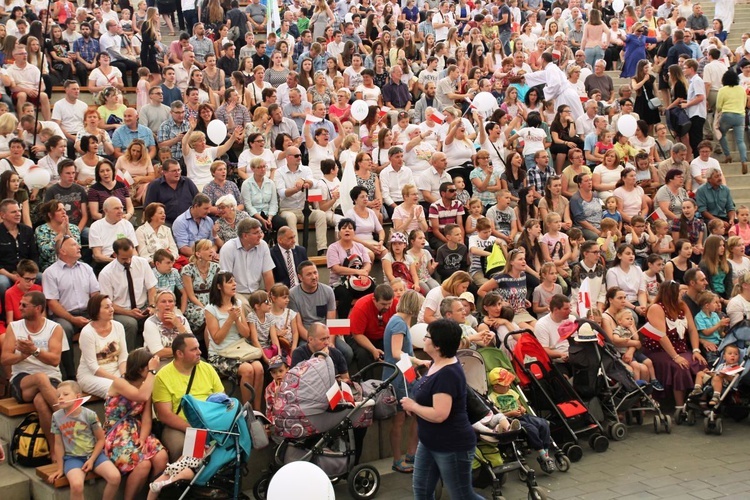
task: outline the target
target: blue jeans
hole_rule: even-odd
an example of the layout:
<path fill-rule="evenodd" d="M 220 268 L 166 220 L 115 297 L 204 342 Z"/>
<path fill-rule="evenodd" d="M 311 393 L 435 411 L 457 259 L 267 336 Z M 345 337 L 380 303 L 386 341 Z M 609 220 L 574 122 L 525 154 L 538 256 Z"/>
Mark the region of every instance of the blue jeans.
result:
<path fill-rule="evenodd" d="M 586 63 L 590 65 L 593 68 L 595 65 L 596 60 L 604 58 L 604 50 L 599 46 L 594 47 L 589 47 L 584 50 Z"/>
<path fill-rule="evenodd" d="M 457 452 L 438 452 L 429 450 L 420 442 L 416 454 L 413 479 L 414 500 L 434 500 L 434 492 L 439 478 L 442 478 L 443 484 L 451 500 L 480 500 L 484 498 L 474 491 L 472 485 L 472 463 L 474 456 L 474 450 Z"/>
<path fill-rule="evenodd" d="M 719 128 L 722 135 L 720 142 L 724 155 L 729 156 L 730 152 L 726 133 L 732 128 L 733 133 L 740 155 L 740 161 L 744 163 L 747 162 L 747 150 L 744 139 L 745 131 L 745 115 L 737 113 L 722 113 L 719 123 Z"/>
<path fill-rule="evenodd" d="M 503 45 L 503 49 L 506 55 L 511 55 L 512 53 L 510 45 L 510 39 L 512 33 L 510 29 L 506 31 L 499 31 L 499 38 Z"/>

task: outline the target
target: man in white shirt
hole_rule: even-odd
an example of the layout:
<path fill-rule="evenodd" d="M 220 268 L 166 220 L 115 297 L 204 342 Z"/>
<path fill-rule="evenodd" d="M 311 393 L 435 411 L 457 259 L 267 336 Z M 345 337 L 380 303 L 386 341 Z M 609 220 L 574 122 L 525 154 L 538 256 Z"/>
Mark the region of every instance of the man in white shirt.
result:
<path fill-rule="evenodd" d="M 100 264 L 108 264 L 114 260 L 113 256 L 114 252 L 113 245 L 116 240 L 123 238 L 127 238 L 137 246 L 137 238 L 132 223 L 124 217 L 122 202 L 117 198 L 113 196 L 104 201 L 103 205 L 104 217 L 94 222 L 91 226 L 89 234 L 89 244 L 92 250 L 94 261 Z"/>
<path fill-rule="evenodd" d="M 77 19 L 71 17 L 66 20 L 65 29 L 62 35 L 63 39 L 68 42 L 71 48 L 72 48 L 75 41 L 82 37 L 80 33 L 76 31 L 77 25 Z"/>
<path fill-rule="evenodd" d="M 558 329 L 561 323 L 567 319 L 575 320 L 571 313 L 571 308 L 570 299 L 566 296 L 562 294 L 556 294 L 550 300 L 550 313 L 544 316 L 537 321 L 534 331 L 535 336 L 549 356 L 554 362 L 567 362 L 569 345 L 567 340 L 560 340 Z"/>
<path fill-rule="evenodd" d="M 121 50 L 122 46 L 121 28 L 117 20 L 108 20 L 106 23 L 106 32 L 102 34 L 99 41 L 100 51 L 108 53 L 112 59 L 111 65 L 118 68 L 121 72 L 123 76 L 123 81 L 127 86 L 127 73 L 131 74 L 130 86 L 135 87 L 139 78 L 137 74 L 139 67 L 138 63 L 122 54 Z"/>
<path fill-rule="evenodd" d="M 703 139 L 703 128 L 707 116 L 706 87 L 704 82 L 698 74 L 698 62 L 694 59 L 688 59 L 684 64 L 684 74 L 689 83 L 687 100 L 680 105 L 687 113 L 691 120 L 691 126 L 689 132 L 689 140 L 690 146 L 694 154 L 699 150 L 698 145 Z"/>
<path fill-rule="evenodd" d="M 411 169 L 404 165 L 404 152 L 401 147 L 395 146 L 388 149 L 388 155 L 390 164 L 381 171 L 380 175 L 382 198 L 389 218 L 392 217 L 393 212 L 397 205 L 403 202 L 402 188 L 408 184 L 415 186 L 415 183 Z"/>
<path fill-rule="evenodd" d="M 74 146 L 76 138 L 78 132 L 84 128 L 83 118 L 85 113 L 88 109 L 88 105 L 82 101 L 78 99 L 80 92 L 80 85 L 74 80 L 67 80 L 64 82 L 65 94 L 65 99 L 56 102 L 52 114 L 52 118 L 61 128 L 67 141 L 67 156 L 70 158 L 75 158 L 75 151 Z"/>
<path fill-rule="evenodd" d="M 303 209 L 305 204 L 306 190 L 315 186 L 316 182 L 310 168 L 301 164 L 301 151 L 296 147 L 288 148 L 287 165 L 276 170 L 275 181 L 279 199 L 279 215 L 285 219 L 289 227 L 296 228 L 298 223 L 304 223 Z M 314 224 L 318 255 L 325 255 L 327 244 L 327 225 L 325 213 L 318 209 L 312 209 L 308 220 Z"/>
<path fill-rule="evenodd" d="M 46 89 L 43 80 L 40 87 L 41 71 L 35 66 L 27 63 L 28 53 L 24 45 L 18 45 L 13 50 L 14 63 L 7 68 L 8 73 L 14 83 L 11 87 L 11 96 L 15 104 L 16 109 L 20 110 L 25 102 L 29 101 L 41 108 L 43 119 L 49 121 L 51 118 L 51 109 L 49 99 L 45 91 Z"/>
<path fill-rule="evenodd" d="M 108 31 L 107 22 L 111 20 L 119 24 L 119 18 L 117 12 L 111 9 L 111 0 L 103 0 L 101 3 L 101 15 L 102 19 L 100 22 L 100 32 L 102 36 Z"/>
<path fill-rule="evenodd" d="M 447 39 L 448 32 L 450 27 L 455 25 L 455 21 L 451 12 L 449 12 L 450 6 L 450 2 L 444 1 L 440 3 L 439 11 L 432 15 L 432 23 L 435 34 L 435 39 L 436 43 L 445 42 Z"/>
<path fill-rule="evenodd" d="M 295 88 L 299 90 L 302 103 L 303 102 L 307 102 L 307 93 L 305 88 L 298 83 L 298 73 L 294 71 L 290 71 L 287 75 L 286 82 L 281 84 L 277 89 L 277 103 L 283 108 L 290 104 L 289 90 Z"/>
<path fill-rule="evenodd" d="M 727 64 L 721 60 L 721 52 L 713 45 L 709 45 L 707 57 L 709 62 L 704 67 L 702 77 L 705 84 L 705 89 L 707 100 L 707 109 L 711 111 L 713 118 L 706 121 L 705 132 L 707 137 L 713 137 L 713 124 L 716 119 L 716 115 L 715 111 L 718 92 L 722 86 L 722 78 L 725 72 L 729 69 Z"/>
<path fill-rule="evenodd" d="M 586 112 L 575 121 L 576 131 L 582 139 L 585 139 L 587 135 L 595 130 L 595 126 L 594 122 L 597 115 L 598 106 L 596 102 L 592 100 L 588 100 L 584 106 Z"/>
<path fill-rule="evenodd" d="M 430 161 L 432 167 L 425 171 L 419 179 L 417 185 L 424 201 L 425 213 L 427 213 L 430 204 L 440 200 L 440 185 L 445 182 L 451 183 L 452 179 L 450 175 L 446 170 L 447 166 L 447 158 L 444 153 L 438 152 L 433 155 Z"/>
<path fill-rule="evenodd" d="M 339 54 L 343 52 L 344 47 L 344 43 L 342 39 L 343 34 L 338 29 L 334 33 L 334 40 L 327 45 L 326 52 L 332 57 L 337 58 Z"/>
<path fill-rule="evenodd" d="M 472 91 L 466 94 L 461 94 L 457 93 L 457 90 L 459 82 L 459 71 L 457 65 L 450 65 L 447 69 L 447 76 L 437 82 L 436 95 L 438 100 L 443 106 L 448 107 L 453 106 L 454 101 L 462 100 L 466 98 L 473 99 L 475 93 Z"/>
<path fill-rule="evenodd" d="M 183 53 L 183 58 L 181 62 L 173 65 L 172 67 L 175 72 L 175 84 L 184 94 L 188 86 L 190 75 L 193 71 L 199 69 L 194 63 L 195 59 L 194 53 L 190 50 L 185 50 Z"/>
<path fill-rule="evenodd" d="M 104 267 L 99 275 L 99 281 L 101 293 L 109 296 L 112 301 L 115 313 L 114 320 L 120 322 L 125 330 L 126 342 L 130 349 L 134 349 L 143 345 L 142 331 L 145 320 L 154 312 L 157 280 L 149 264 L 148 260 L 137 255 L 135 247 L 129 238 L 119 238 L 113 242 L 113 248 L 116 258 Z"/>

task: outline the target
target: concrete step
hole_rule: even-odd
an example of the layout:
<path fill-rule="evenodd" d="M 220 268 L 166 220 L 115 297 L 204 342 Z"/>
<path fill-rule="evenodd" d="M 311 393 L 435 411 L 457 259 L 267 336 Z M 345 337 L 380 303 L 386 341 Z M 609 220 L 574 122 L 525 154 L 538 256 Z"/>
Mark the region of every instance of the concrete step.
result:
<path fill-rule="evenodd" d="M 0 489 L 4 498 L 15 500 L 28 500 L 32 498 L 30 479 L 25 475 L 6 463 L 0 466 Z M 35 498 L 49 498 L 40 496 Z"/>
<path fill-rule="evenodd" d="M 31 498 L 49 500 L 66 500 L 70 498 L 70 490 L 68 487 L 60 488 L 56 488 L 45 482 L 37 476 L 35 468 L 29 468 L 18 466 L 10 468 L 22 476 L 28 481 L 27 486 L 27 496 L 30 491 Z M 103 492 L 106 484 L 104 480 L 100 479 L 86 481 L 84 488 L 84 500 L 101 500 L 103 497 Z M 121 500 L 123 490 L 122 486 L 116 495 L 114 500 Z M 2 484 L 2 479 L 0 479 L 0 484 Z"/>

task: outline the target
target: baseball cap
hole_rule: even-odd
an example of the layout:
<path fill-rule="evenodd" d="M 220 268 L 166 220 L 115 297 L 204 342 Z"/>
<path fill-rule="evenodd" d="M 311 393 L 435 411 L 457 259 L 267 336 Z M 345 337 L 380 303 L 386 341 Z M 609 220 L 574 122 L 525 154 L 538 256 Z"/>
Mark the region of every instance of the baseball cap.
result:
<path fill-rule="evenodd" d="M 510 386 L 515 379 L 515 375 L 510 372 L 504 368 L 496 367 L 489 372 L 488 376 L 488 380 L 491 385 L 500 385 L 506 387 Z"/>
<path fill-rule="evenodd" d="M 272 357 L 269 361 L 269 370 L 276 369 L 286 365 L 286 361 L 285 360 L 281 355 L 279 355 Z"/>

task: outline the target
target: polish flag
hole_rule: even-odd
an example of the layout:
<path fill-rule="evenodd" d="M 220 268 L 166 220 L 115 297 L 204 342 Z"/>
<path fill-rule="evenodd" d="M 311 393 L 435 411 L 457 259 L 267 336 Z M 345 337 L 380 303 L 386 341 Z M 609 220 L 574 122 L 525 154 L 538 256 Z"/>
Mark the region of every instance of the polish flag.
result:
<path fill-rule="evenodd" d="M 378 112 L 378 118 L 381 118 L 387 115 L 387 114 L 390 110 L 390 108 L 384 106 L 383 108 L 382 106 Z"/>
<path fill-rule="evenodd" d="M 350 403 L 354 404 L 355 402 L 353 393 L 351 388 L 347 383 L 343 382 L 341 382 L 341 389 L 343 400 L 349 403 Z"/>
<path fill-rule="evenodd" d="M 342 391 L 340 389 L 337 382 L 335 380 L 333 384 L 326 392 L 326 396 L 329 402 L 329 406 L 331 410 L 335 409 L 343 397 Z"/>
<path fill-rule="evenodd" d="M 650 221 L 662 220 L 666 220 L 668 219 L 666 215 L 660 207 L 657 207 L 648 217 L 649 222 Z"/>
<path fill-rule="evenodd" d="M 640 334 L 653 340 L 658 341 L 662 338 L 666 336 L 666 333 L 659 330 L 650 323 L 646 323 L 639 331 Z"/>
<path fill-rule="evenodd" d="M 427 117 L 429 119 L 438 124 L 443 124 L 446 116 L 438 111 L 436 111 Z"/>
<path fill-rule="evenodd" d="M 307 201 L 312 203 L 315 202 L 319 202 L 323 201 L 323 193 L 321 189 L 315 188 L 310 188 L 312 189 L 308 189 L 307 200 Z"/>
<path fill-rule="evenodd" d="M 133 178 L 129 172 L 121 170 L 117 170 L 116 180 L 121 182 L 126 185 L 129 189 L 135 182 Z"/>
<path fill-rule="evenodd" d="M 79 409 L 82 405 L 90 400 L 91 396 L 86 396 L 72 400 L 74 402 L 73 403 L 66 413 L 66 417 L 68 417 L 74 412 Z"/>
<path fill-rule="evenodd" d="M 204 429 L 198 429 L 189 427 L 186 431 L 182 455 L 200 459 L 204 457 L 208 438 L 208 431 Z"/>
<path fill-rule="evenodd" d="M 578 317 L 585 318 L 588 311 L 591 307 L 590 278 L 585 278 L 581 283 L 578 293 Z"/>
<path fill-rule="evenodd" d="M 351 331 L 349 319 L 328 319 L 326 323 L 329 329 L 331 335 L 349 335 Z"/>
<path fill-rule="evenodd" d="M 307 123 L 317 123 L 322 121 L 323 119 L 313 115 L 308 114 L 307 116 L 306 114 L 305 121 Z"/>
<path fill-rule="evenodd" d="M 408 354 L 402 352 L 400 360 L 395 364 L 403 374 L 406 381 L 410 383 L 416 379 L 416 372 L 410 358 Z"/>

